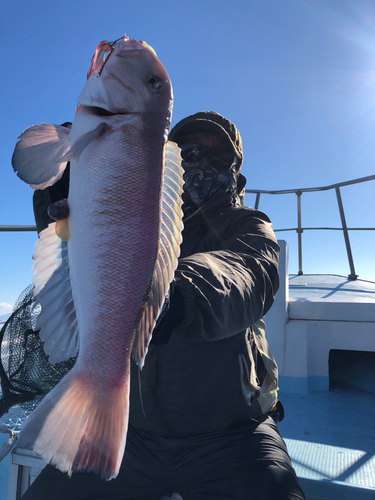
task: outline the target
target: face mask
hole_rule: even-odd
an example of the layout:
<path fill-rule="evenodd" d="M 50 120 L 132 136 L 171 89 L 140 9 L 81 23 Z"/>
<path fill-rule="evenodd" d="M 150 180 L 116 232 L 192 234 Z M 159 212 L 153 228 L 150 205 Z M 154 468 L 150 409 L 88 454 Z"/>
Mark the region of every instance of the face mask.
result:
<path fill-rule="evenodd" d="M 182 195 L 183 205 L 183 209 L 185 217 L 192 215 L 196 210 L 202 206 L 221 189 L 230 194 L 231 199 L 229 205 L 234 206 L 238 204 L 237 184 L 239 173 L 236 167 L 237 163 L 237 158 L 233 157 L 233 153 L 215 148 L 210 148 L 196 144 L 189 144 L 181 145 L 181 155 L 183 159 L 182 166 L 185 171 L 183 178 L 185 182 L 184 191 Z"/>

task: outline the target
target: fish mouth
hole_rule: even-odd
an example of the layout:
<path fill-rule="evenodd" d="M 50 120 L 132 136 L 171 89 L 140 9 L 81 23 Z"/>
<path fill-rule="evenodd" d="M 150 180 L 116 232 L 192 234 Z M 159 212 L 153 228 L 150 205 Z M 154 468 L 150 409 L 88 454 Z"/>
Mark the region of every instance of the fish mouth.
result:
<path fill-rule="evenodd" d="M 106 116 L 108 117 L 118 115 L 125 115 L 130 113 L 124 112 L 118 112 L 120 111 L 113 112 L 101 107 L 95 106 L 82 106 L 85 110 L 87 112 L 95 116 L 102 116 L 100 117 Z"/>

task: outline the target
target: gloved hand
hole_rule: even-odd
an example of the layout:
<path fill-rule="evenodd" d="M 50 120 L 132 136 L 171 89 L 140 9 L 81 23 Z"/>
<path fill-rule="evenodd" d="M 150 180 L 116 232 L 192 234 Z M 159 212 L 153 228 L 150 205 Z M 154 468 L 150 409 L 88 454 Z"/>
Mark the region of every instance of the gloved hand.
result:
<path fill-rule="evenodd" d="M 178 289 L 175 281 L 173 280 L 170 286 L 169 292 L 166 297 L 163 307 L 155 326 L 150 344 L 157 345 L 163 345 L 168 343 L 173 329 L 176 326 L 181 322 L 184 315 L 184 305 L 182 296 Z"/>

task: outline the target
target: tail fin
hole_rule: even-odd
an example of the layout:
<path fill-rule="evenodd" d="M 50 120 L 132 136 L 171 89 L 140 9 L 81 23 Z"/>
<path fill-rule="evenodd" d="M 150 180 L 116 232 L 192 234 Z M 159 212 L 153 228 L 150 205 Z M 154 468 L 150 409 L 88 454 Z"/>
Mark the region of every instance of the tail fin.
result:
<path fill-rule="evenodd" d="M 118 474 L 125 448 L 128 420 L 129 378 L 122 384 L 99 389 L 90 385 L 89 381 L 85 380 L 74 367 L 45 398 L 29 417 L 22 428 L 18 442 L 19 447 L 30 449 L 60 470 L 70 475 L 74 472 L 85 471 L 98 473 L 105 481 L 115 478 Z"/>

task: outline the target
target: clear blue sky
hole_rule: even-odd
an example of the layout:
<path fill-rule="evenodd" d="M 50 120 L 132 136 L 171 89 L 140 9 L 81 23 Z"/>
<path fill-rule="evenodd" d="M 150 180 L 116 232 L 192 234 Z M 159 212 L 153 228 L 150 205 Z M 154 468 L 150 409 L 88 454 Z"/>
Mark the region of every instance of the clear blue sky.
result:
<path fill-rule="evenodd" d="M 215 110 L 225 115 L 237 125 L 243 137 L 245 157 L 243 171 L 251 188 L 271 190 L 322 186 L 375 174 L 375 2 L 364 0 L 236 0 L 145 1 L 49 0 L 3 0 L 1 12 L 1 117 L 0 224 L 33 224 L 32 191 L 14 175 L 11 165 L 11 157 L 17 136 L 28 126 L 42 122 L 59 123 L 73 119 L 77 97 L 84 84 L 87 66 L 98 43 L 103 39 L 114 40 L 126 33 L 130 37 L 145 41 L 154 47 L 172 80 L 175 97 L 173 123 L 187 115 L 200 110 Z M 8 312 L 19 294 L 31 281 L 32 252 L 36 234 L 0 233 L 0 315 Z M 304 273 L 330 272 L 345 275 L 349 274 L 342 234 L 304 233 Z M 375 226 L 374 182 L 342 190 L 349 226 Z M 336 226 L 340 223 L 333 191 L 320 196 L 303 195 L 303 225 L 308 226 Z M 355 232 L 351 236 L 356 269 L 361 278 L 375 280 L 374 250 L 375 234 Z M 275 227 L 296 227 L 296 196 L 288 195 L 281 200 L 268 196 L 260 206 L 271 218 Z M 297 272 L 295 233 L 284 233 L 291 247 L 290 272 Z M 255 198 L 247 195 L 246 204 L 252 206 Z"/>

